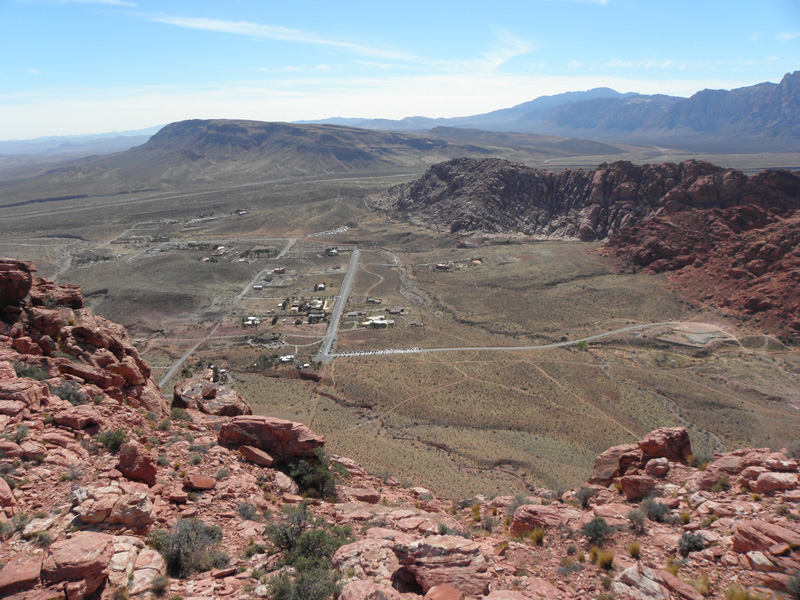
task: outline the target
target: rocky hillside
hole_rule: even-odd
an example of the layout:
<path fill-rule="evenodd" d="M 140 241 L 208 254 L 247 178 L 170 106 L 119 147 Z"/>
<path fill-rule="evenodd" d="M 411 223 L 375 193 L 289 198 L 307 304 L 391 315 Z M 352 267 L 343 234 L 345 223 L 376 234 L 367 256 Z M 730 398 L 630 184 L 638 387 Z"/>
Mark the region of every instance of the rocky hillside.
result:
<path fill-rule="evenodd" d="M 678 284 L 683 292 L 699 301 L 709 302 L 728 313 L 752 321 L 777 334 L 795 338 L 800 335 L 800 296 L 796 293 L 800 282 L 800 213 L 793 211 L 783 213 L 774 209 L 769 211 L 753 205 L 722 209 L 709 209 L 660 214 L 624 230 L 600 251 L 605 254 L 621 257 L 634 269 L 652 273 L 673 272 L 672 280 Z"/>
<path fill-rule="evenodd" d="M 0 258 L 0 564 L 0 597 L 17 600 L 104 598 L 244 598 L 374 600 L 458 599 L 523 600 L 606 598 L 629 599 L 798 598 L 800 586 L 800 496 L 796 450 L 744 449 L 714 456 L 709 465 L 699 465 L 683 428 L 661 428 L 630 444 L 609 449 L 596 459 L 591 484 L 564 493 L 541 489 L 529 497 L 474 498 L 451 503 L 422 488 L 404 489 L 396 480 L 374 478 L 349 459 L 326 455 L 323 438 L 299 423 L 251 415 L 245 399 L 225 387 L 198 379 L 179 383 L 170 410 L 120 326 L 98 318 L 82 308 L 80 290 L 35 278 L 32 264 Z"/>
<path fill-rule="evenodd" d="M 591 241 L 615 236 L 625 227 L 633 226 L 656 212 L 673 213 L 692 208 L 712 209 L 748 204 L 785 211 L 800 207 L 800 175 L 786 171 L 766 171 L 749 178 L 735 169 L 721 168 L 706 162 L 690 160 L 679 164 L 637 165 L 623 161 L 601 165 L 594 171 L 563 171 L 559 173 L 536 169 L 498 159 L 479 159 L 459 158 L 435 165 L 416 181 L 395 186 L 382 195 L 371 199 L 372 205 L 392 215 L 426 227 L 446 230 L 452 233 L 520 233 Z"/>

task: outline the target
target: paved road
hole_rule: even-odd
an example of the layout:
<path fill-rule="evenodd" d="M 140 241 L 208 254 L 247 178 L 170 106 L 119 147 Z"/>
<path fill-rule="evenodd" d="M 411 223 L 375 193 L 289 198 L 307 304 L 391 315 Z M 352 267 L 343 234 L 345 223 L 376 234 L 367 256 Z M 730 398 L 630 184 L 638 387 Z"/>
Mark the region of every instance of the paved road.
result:
<path fill-rule="evenodd" d="M 588 342 L 624 332 L 666 325 L 677 325 L 682 322 L 669 321 L 630 326 L 594 335 L 580 339 L 535 346 L 506 346 L 484 347 L 456 347 L 434 348 L 396 349 L 377 350 L 374 355 L 400 354 L 439 352 L 470 351 L 519 351 L 549 349 L 575 345 L 581 342 Z M 329 353 L 327 362 L 336 357 L 361 356 L 367 356 L 371 354 L 339 353 Z"/>
<path fill-rule="evenodd" d="M 350 293 L 357 269 L 361 251 L 356 248 L 352 253 L 347 272 L 343 280 L 339 294 L 336 299 L 327 331 L 322 341 L 321 347 L 314 360 L 324 363 L 330 362 L 333 358 L 331 350 L 337 334 L 340 318 Z"/>

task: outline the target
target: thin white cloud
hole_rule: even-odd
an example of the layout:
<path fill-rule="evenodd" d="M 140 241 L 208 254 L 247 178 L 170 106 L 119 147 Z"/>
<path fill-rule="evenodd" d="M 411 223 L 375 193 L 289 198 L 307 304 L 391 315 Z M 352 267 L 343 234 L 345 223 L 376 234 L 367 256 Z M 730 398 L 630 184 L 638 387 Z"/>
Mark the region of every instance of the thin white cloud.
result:
<path fill-rule="evenodd" d="M 800 38 L 800 30 L 798 31 L 786 32 L 782 32 L 778 34 L 777 39 L 780 41 L 791 41 Z"/>
<path fill-rule="evenodd" d="M 151 17 L 152 21 L 190 29 L 232 34 L 264 39 L 311 44 L 341 49 L 347 52 L 370 57 L 394 60 L 412 61 L 417 62 L 418 58 L 401 52 L 323 38 L 313 33 L 279 26 L 254 23 L 243 21 L 236 22 L 212 19 L 174 16 Z"/>
<path fill-rule="evenodd" d="M 59 0 L 60 3 L 92 4 L 97 4 L 114 6 L 118 6 L 129 7 L 134 8 L 138 6 L 136 3 L 124 1 L 125 0 Z"/>

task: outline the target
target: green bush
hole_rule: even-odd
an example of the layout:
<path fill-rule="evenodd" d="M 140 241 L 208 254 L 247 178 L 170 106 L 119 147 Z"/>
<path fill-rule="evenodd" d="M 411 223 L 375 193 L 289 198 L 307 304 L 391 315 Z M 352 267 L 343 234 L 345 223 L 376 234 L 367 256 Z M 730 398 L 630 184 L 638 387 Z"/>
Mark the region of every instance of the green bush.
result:
<path fill-rule="evenodd" d="M 170 420 L 165 418 L 158 422 L 158 423 L 155 428 L 157 431 L 161 431 L 164 432 L 169 430 L 171 426 L 171 424 Z"/>
<path fill-rule="evenodd" d="M 25 377 L 39 381 L 44 380 L 48 378 L 47 372 L 38 366 L 15 362 L 13 365 L 17 377 L 21 378 Z"/>
<path fill-rule="evenodd" d="M 159 574 L 152 579 L 151 584 L 150 590 L 154 595 L 159 596 L 163 595 L 170 587 L 171 581 L 169 577 L 164 575 Z"/>
<path fill-rule="evenodd" d="M 183 421 L 192 421 L 191 417 L 185 409 L 176 407 L 172 407 L 170 414 L 170 418 L 174 420 Z"/>
<path fill-rule="evenodd" d="M 329 456 L 321 449 L 316 449 L 314 459 L 301 459 L 288 463 L 288 474 L 298 485 L 304 494 L 308 496 L 329 499 L 335 498 L 336 492 L 336 473 L 331 467 Z"/>
<path fill-rule="evenodd" d="M 14 433 L 9 436 L 10 440 L 18 444 L 28 438 L 29 432 L 29 428 L 23 425 L 19 425 Z"/>
<path fill-rule="evenodd" d="M 576 497 L 579 501 L 581 503 L 581 507 L 585 510 L 588 508 L 590 499 L 599 492 L 598 490 L 588 487 L 581 487 L 576 493 Z"/>
<path fill-rule="evenodd" d="M 106 447 L 109 452 L 118 453 L 122 445 L 126 443 L 128 439 L 127 434 L 124 429 L 117 429 L 115 430 L 108 430 L 100 433 L 95 437 L 96 442 Z"/>
<path fill-rule="evenodd" d="M 85 404 L 89 402 L 89 397 L 77 383 L 66 381 L 62 384 L 55 387 L 51 387 L 50 391 L 55 395 L 75 406 Z"/>
<path fill-rule="evenodd" d="M 245 502 L 238 504 L 237 511 L 241 518 L 245 520 L 257 521 L 259 519 L 259 515 L 258 508 L 254 504 Z"/>
<path fill-rule="evenodd" d="M 656 522 L 664 522 L 670 511 L 669 507 L 665 504 L 657 501 L 652 498 L 647 498 L 642 502 L 640 507 L 647 517 L 649 519 Z"/>
<path fill-rule="evenodd" d="M 316 568 L 291 575 L 283 573 L 269 579 L 267 584 L 268 596 L 271 600 L 329 600 L 337 596 L 340 588 L 337 575 L 328 569 Z"/>
<path fill-rule="evenodd" d="M 194 573 L 227 566 L 229 560 L 228 556 L 217 548 L 222 539 L 222 530 L 217 526 L 208 526 L 198 519 L 191 518 L 178 520 L 172 530 L 155 530 L 148 536 L 147 543 L 162 555 L 166 562 L 169 575 L 180 578 L 185 578 Z"/>
<path fill-rule="evenodd" d="M 689 553 L 702 550 L 705 546 L 704 540 L 702 536 L 698 534 L 690 532 L 685 532 L 679 540 L 679 550 L 682 556 L 686 557 Z"/>
<path fill-rule="evenodd" d="M 717 493 L 729 490 L 731 486 L 729 479 L 727 475 L 722 475 L 713 485 L 710 489 L 711 492 Z"/>
<path fill-rule="evenodd" d="M 643 534 L 645 530 L 645 524 L 646 516 L 644 511 L 640 509 L 634 509 L 629 511 L 627 516 L 630 522 L 630 527 L 633 532 L 637 534 Z"/>
<path fill-rule="evenodd" d="M 605 519 L 601 517 L 596 517 L 584 525 L 582 530 L 585 537 L 586 536 L 590 543 L 601 546 L 605 540 L 607 536 L 611 534 L 614 530 L 607 523 Z"/>

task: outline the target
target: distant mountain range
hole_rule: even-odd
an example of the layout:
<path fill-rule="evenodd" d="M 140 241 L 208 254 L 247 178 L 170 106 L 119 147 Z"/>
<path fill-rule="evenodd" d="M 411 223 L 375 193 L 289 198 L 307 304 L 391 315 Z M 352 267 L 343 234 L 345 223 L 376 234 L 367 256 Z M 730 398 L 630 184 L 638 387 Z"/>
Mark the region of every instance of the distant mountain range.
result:
<path fill-rule="evenodd" d="M 546 96 L 508 108 L 471 116 L 433 119 L 419 116 L 399 120 L 377 119 L 328 119 L 314 123 L 335 123 L 364 128 L 395 131 L 423 131 L 436 127 L 467 128 L 495 131 L 529 133 L 642 144 L 662 144 L 685 149 L 712 151 L 749 152 L 800 150 L 800 70 L 787 75 L 777 84 L 768 82 L 732 90 L 703 90 L 687 98 L 664 95 L 623 94 L 608 88 Z"/>
<path fill-rule="evenodd" d="M 499 156 L 516 160 L 538 160 L 574 156 L 622 154 L 623 150 L 607 143 L 536 135 L 479 131 L 466 129 L 440 128 L 421 134 L 381 131 L 337 125 L 305 125 L 238 120 L 189 120 L 170 124 L 162 128 L 145 143 L 122 152 L 84 157 L 41 167 L 38 174 L 0 178 L 0 197 L 17 202 L 27 202 L 85 195 L 102 195 L 144 190 L 202 186 L 209 183 L 256 182 L 268 177 L 320 176 L 333 173 L 378 173 L 420 171 L 437 162 L 460 156 L 482 157 Z"/>
<path fill-rule="evenodd" d="M 70 156 L 119 152 L 144 143 L 164 125 L 159 125 L 150 128 L 98 134 L 72 135 L 62 136 L 49 136 L 26 140 L 12 141 L 0 141 L 0 155 L 49 155 Z"/>

